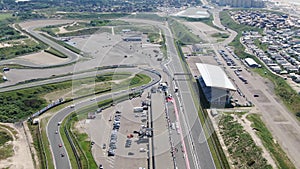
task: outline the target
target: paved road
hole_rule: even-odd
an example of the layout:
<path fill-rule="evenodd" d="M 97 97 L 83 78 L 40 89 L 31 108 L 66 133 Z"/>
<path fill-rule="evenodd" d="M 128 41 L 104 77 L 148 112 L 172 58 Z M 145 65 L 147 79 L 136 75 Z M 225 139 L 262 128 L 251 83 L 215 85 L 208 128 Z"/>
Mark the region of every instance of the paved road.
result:
<path fill-rule="evenodd" d="M 195 105 L 194 101 L 191 95 L 191 90 L 189 86 L 189 82 L 190 78 L 185 80 L 176 82 L 180 92 L 180 105 L 183 111 L 180 111 L 180 119 L 183 125 L 184 139 L 186 144 L 189 162 L 190 162 L 190 168 L 200 169 L 211 169 L 215 168 L 214 160 L 213 159 L 205 136 L 203 132 L 202 126 L 199 119 L 198 114 L 197 107 L 200 105 Z M 161 28 L 165 34 L 167 47 L 167 52 L 170 59 L 167 64 L 167 68 L 169 71 L 170 79 L 169 84 L 172 84 L 173 73 L 183 73 L 184 71 L 174 43 L 174 39 L 172 34 L 169 28 L 163 24 L 159 22 L 151 21 L 148 20 L 128 19 L 129 21 L 134 22 L 145 22 L 149 24 L 155 25 Z"/>
<path fill-rule="evenodd" d="M 232 78 L 234 82 L 246 97 L 249 100 L 256 106 L 253 108 L 252 112 L 261 114 L 265 123 L 271 132 L 274 137 L 279 143 L 284 150 L 297 168 L 300 168 L 300 161 L 296 158 L 300 156 L 300 147 L 298 146 L 300 138 L 300 123 L 295 118 L 286 108 L 281 102 L 279 98 L 275 95 L 273 90 L 270 86 L 268 81 L 258 75 L 253 73 L 250 71 L 243 71 L 242 76 L 246 78 L 249 84 L 244 84 L 234 73 L 230 68 L 227 68 L 226 71 L 228 75 Z M 219 58 L 226 66 L 226 64 L 222 58 L 218 53 L 218 50 L 223 50 L 227 53 L 230 58 L 234 60 L 237 65 L 243 69 L 241 70 L 246 70 L 247 68 L 229 52 L 227 50 L 224 46 L 231 42 L 237 34 L 234 30 L 227 29 L 231 34 L 230 38 L 227 39 L 220 44 L 210 44 Z M 213 9 L 214 21 L 213 23 L 220 28 L 223 29 L 226 28 L 221 24 L 218 12 L 219 12 L 219 9 Z M 253 94 L 258 94 L 260 97 L 254 97 Z"/>
<path fill-rule="evenodd" d="M 33 31 L 38 27 L 36 26 L 32 26 L 34 27 L 27 28 L 26 31 L 32 36 L 36 38 L 45 43 L 51 47 L 63 53 L 67 56 L 68 56 L 69 60 L 61 64 L 57 64 L 59 65 L 63 65 L 75 62 L 76 61 L 80 58 L 80 55 L 77 54 L 69 50 L 53 41 L 40 34 L 39 32 Z"/>
<path fill-rule="evenodd" d="M 60 122 L 69 114 L 77 109 L 79 109 L 94 103 L 97 102 L 95 101 L 99 102 L 103 100 L 111 98 L 113 96 L 114 98 L 123 95 L 128 95 L 129 93 L 128 91 L 124 90 L 104 95 L 97 97 L 96 100 L 92 100 L 92 102 L 90 99 L 82 101 L 78 103 L 76 103 L 74 108 L 67 107 L 61 110 L 54 115 L 49 121 L 47 127 L 47 134 L 52 152 L 53 160 L 54 158 L 54 163 L 57 169 L 67 169 L 71 168 L 70 163 L 68 156 L 62 157 L 61 158 L 61 153 L 67 155 L 64 144 L 62 147 L 57 146 L 60 144 L 63 144 L 60 134 L 56 134 L 56 131 L 60 130 L 59 129 L 58 122 Z M 144 71 L 140 73 L 144 73 L 152 78 L 152 82 L 142 87 L 138 87 L 134 89 L 136 90 L 144 90 L 144 89 L 156 84 L 160 81 L 160 75 L 157 74 L 157 72 Z"/>
<path fill-rule="evenodd" d="M 182 107 L 182 111 L 180 111 L 181 119 L 185 125 L 181 127 L 186 129 L 183 131 L 185 134 L 185 139 L 188 144 L 186 145 L 189 153 L 189 160 L 194 162 L 191 164 L 191 168 L 211 169 L 215 168 L 215 166 L 210 150 L 208 146 L 206 137 L 203 134 L 203 129 L 198 116 L 198 110 L 195 104 L 191 94 L 192 92 L 189 85 L 189 82 L 191 79 L 182 80 L 176 81 L 180 96 L 180 101 L 179 105 Z M 173 40 L 174 39 L 169 29 L 165 30 L 167 47 L 168 47 L 168 53 L 170 56 L 171 60 L 168 65 L 171 75 L 175 73 L 183 73 L 185 72 L 179 57 Z"/>
<path fill-rule="evenodd" d="M 65 54 L 68 58 L 68 60 L 60 64 L 55 65 L 57 66 L 60 66 L 76 62 L 80 57 L 81 56 L 69 50 L 40 34 L 40 32 L 35 31 L 35 29 L 45 25 L 46 24 L 42 25 L 37 24 L 37 25 L 32 26 L 24 28 L 24 29 L 28 34 L 37 39 L 38 39 L 51 47 Z M 33 63 L 25 60 L 19 59 L 10 59 L 8 60 L 0 61 L 0 65 L 9 64 L 17 64 L 25 66 L 33 67 L 38 68 L 42 68 L 49 67 L 48 65 L 42 66 L 38 64 Z M 50 20 L 48 25 L 51 25 L 51 21 Z M 70 22 L 72 21 L 66 20 L 66 22 Z"/>
<path fill-rule="evenodd" d="M 143 70 L 141 68 L 141 70 L 137 68 L 119 68 L 115 69 L 109 69 L 98 71 L 93 71 L 82 73 L 72 75 L 68 75 L 61 77 L 44 80 L 28 83 L 18 85 L 14 85 L 6 87 L 0 87 L 0 93 L 3 92 L 15 90 L 32 87 L 48 84 L 52 83 L 56 83 L 65 81 L 72 80 L 80 79 L 90 77 L 94 77 L 97 75 L 110 72 L 115 72 L 116 70 L 124 72 L 139 72 Z"/>

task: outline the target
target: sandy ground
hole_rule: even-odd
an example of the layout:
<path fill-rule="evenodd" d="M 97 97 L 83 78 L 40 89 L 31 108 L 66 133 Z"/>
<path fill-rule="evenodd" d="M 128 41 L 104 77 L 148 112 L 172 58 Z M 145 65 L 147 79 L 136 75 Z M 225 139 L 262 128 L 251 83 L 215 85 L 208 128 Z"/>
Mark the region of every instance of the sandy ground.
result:
<path fill-rule="evenodd" d="M 28 29 L 30 27 L 43 27 L 49 25 L 55 25 L 60 24 L 71 23 L 75 21 L 73 20 L 33 20 L 31 21 L 23 22 L 19 24 L 23 29 Z"/>
<path fill-rule="evenodd" d="M 197 35 L 203 40 L 207 41 L 211 43 L 218 42 L 216 41 L 220 38 L 212 37 L 211 36 L 216 33 L 225 33 L 223 32 L 218 30 L 208 25 L 201 22 L 183 22 L 183 24 L 184 24 L 191 29 L 194 34 Z M 200 28 L 202 29 L 199 29 Z"/>
<path fill-rule="evenodd" d="M 0 48 L 3 48 L 13 46 L 10 44 L 4 43 L 0 43 Z"/>
<path fill-rule="evenodd" d="M 36 53 L 22 56 L 18 57 L 18 59 L 21 59 L 29 61 L 36 64 L 45 65 L 53 65 L 60 64 L 67 61 L 69 59 L 65 58 L 60 58 L 46 52 L 38 52 L 40 53 Z"/>
<path fill-rule="evenodd" d="M 33 169 L 34 167 L 33 160 L 32 160 L 30 151 L 23 128 L 18 126 L 19 127 L 15 127 L 13 124 L 1 123 L 1 124 L 9 126 L 13 128 L 18 134 L 14 137 L 14 141 L 12 142 L 14 151 L 14 156 L 11 157 L 5 160 L 0 161 L 0 168 L 7 168 L 9 167 L 11 169 Z"/>

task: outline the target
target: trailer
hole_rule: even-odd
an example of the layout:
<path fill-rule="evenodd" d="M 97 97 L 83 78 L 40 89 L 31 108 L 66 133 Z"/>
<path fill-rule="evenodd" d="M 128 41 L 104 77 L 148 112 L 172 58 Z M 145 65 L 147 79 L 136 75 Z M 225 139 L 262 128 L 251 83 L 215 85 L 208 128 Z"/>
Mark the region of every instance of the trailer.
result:
<path fill-rule="evenodd" d="M 134 107 L 133 110 L 135 112 L 143 112 L 144 108 L 145 107 Z"/>

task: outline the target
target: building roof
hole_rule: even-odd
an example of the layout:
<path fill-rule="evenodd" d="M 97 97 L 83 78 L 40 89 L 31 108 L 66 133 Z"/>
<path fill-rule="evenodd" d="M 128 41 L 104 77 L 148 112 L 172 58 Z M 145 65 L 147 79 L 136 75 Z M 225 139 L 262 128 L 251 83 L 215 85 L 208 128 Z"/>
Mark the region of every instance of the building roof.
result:
<path fill-rule="evenodd" d="M 228 78 L 224 71 L 218 66 L 208 64 L 196 63 L 196 65 L 201 75 L 206 86 L 211 87 L 227 89 L 235 91 L 236 89 L 229 79 Z"/>
<path fill-rule="evenodd" d="M 259 65 L 251 58 L 245 58 L 246 63 L 250 66 L 252 66 Z"/>

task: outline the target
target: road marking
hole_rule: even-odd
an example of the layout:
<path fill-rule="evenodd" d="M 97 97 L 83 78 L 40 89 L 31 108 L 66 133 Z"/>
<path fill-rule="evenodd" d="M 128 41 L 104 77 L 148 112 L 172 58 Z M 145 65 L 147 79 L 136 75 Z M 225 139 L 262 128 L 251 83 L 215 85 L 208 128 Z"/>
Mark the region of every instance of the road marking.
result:
<path fill-rule="evenodd" d="M 186 148 L 184 139 L 183 134 L 184 133 L 180 132 L 181 141 L 184 155 L 185 159 L 186 167 L 188 169 L 190 169 L 190 163 L 188 157 Z M 176 118 L 178 123 L 179 131 L 182 131 L 181 126 L 179 119 L 179 115 L 177 109 L 176 103 L 174 99 L 172 99 L 172 104 L 173 102 Z"/>

